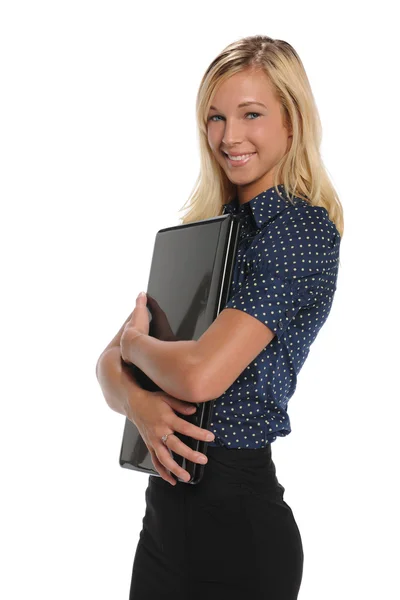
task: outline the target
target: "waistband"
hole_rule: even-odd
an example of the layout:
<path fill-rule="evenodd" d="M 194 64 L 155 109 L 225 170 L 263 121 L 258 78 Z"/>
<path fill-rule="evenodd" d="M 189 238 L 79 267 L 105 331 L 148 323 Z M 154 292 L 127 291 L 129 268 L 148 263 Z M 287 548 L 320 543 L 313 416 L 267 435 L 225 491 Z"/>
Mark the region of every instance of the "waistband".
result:
<path fill-rule="evenodd" d="M 282 497 L 285 488 L 280 484 L 277 478 L 275 465 L 272 459 L 271 443 L 264 447 L 253 449 L 230 448 L 219 446 L 208 446 L 207 450 L 208 462 L 205 466 L 204 482 L 200 481 L 199 486 L 206 487 L 211 486 L 215 489 L 235 489 L 244 493 L 263 494 Z"/>
<path fill-rule="evenodd" d="M 224 446 L 207 446 L 207 456 L 213 456 L 226 459 L 227 461 L 240 462 L 241 460 L 245 461 L 249 459 L 253 460 L 255 458 L 258 460 L 264 461 L 270 459 L 272 454 L 271 448 L 271 444 L 267 444 L 265 447 L 255 448 L 228 448 Z"/>

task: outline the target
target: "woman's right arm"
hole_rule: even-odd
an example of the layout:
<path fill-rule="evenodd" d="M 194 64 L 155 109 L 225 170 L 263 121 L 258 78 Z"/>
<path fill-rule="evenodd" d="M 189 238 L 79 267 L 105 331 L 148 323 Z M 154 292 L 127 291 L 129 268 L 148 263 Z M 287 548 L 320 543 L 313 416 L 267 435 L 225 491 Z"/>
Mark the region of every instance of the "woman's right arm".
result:
<path fill-rule="evenodd" d="M 120 350 L 120 342 L 126 323 L 130 320 L 132 312 L 127 318 L 116 335 L 101 354 L 96 365 L 96 375 L 106 401 L 110 408 L 132 420 L 132 407 L 136 400 L 152 397 L 155 395 L 162 398 L 173 410 L 186 414 L 193 414 L 196 410 L 194 404 L 177 399 L 164 392 L 150 392 L 142 388 L 136 380 L 132 370 L 132 366 L 124 362 L 121 357 Z"/>
<path fill-rule="evenodd" d="M 170 437 L 168 449 L 160 439 L 166 433 L 180 432 L 185 436 L 204 441 L 212 441 L 216 437 L 211 433 L 211 440 L 207 437 L 211 432 L 179 417 L 174 411 L 188 415 L 192 414 L 197 410 L 194 404 L 177 399 L 162 391 L 156 392 L 150 392 L 142 388 L 135 379 L 130 366 L 122 360 L 120 352 L 120 342 L 125 325 L 132 315 L 130 315 L 126 320 L 117 334 L 102 353 L 99 358 L 96 365 L 96 375 L 107 403 L 113 410 L 123 415 L 136 425 L 150 453 L 154 467 L 163 479 L 175 486 L 176 482 L 171 473 L 185 481 L 190 479 L 189 473 L 175 462 L 170 453 L 171 449 L 178 454 L 193 462 L 201 462 L 201 456 L 207 461 L 207 457 L 189 447 L 176 436 Z"/>
<path fill-rule="evenodd" d="M 125 416 L 128 416 L 128 393 L 130 398 L 134 396 L 142 397 L 145 391 L 137 382 L 130 367 L 121 359 L 120 352 L 120 342 L 125 326 L 133 314 L 133 310 L 125 321 L 116 335 L 107 346 L 101 354 L 96 365 L 96 375 L 107 403 L 111 409 Z"/>
<path fill-rule="evenodd" d="M 136 398 L 141 399 L 150 392 L 143 389 L 137 382 L 132 372 L 131 367 L 124 362 L 121 357 L 119 344 L 109 347 L 103 352 L 99 358 L 96 367 L 96 374 L 105 399 L 111 409 L 127 417 L 131 413 L 130 403 Z"/>

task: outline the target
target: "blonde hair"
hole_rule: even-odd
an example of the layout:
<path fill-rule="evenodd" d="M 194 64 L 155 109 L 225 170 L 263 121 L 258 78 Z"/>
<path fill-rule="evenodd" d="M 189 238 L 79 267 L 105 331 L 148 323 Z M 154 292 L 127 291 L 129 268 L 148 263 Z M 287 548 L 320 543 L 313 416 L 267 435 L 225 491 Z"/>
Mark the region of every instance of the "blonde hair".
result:
<path fill-rule="evenodd" d="M 231 200 L 236 194 L 237 186 L 230 181 L 213 155 L 208 143 L 207 134 L 207 117 L 213 96 L 220 84 L 234 74 L 247 69 L 264 72 L 271 82 L 277 98 L 281 103 L 285 126 L 292 128 L 292 142 L 289 150 L 276 166 L 274 182 L 275 191 L 279 195 L 278 184 L 282 183 L 290 202 L 294 196 L 302 198 L 312 205 L 324 207 L 342 238 L 344 229 L 343 208 L 336 192 L 329 178 L 320 153 L 322 130 L 318 111 L 306 73 L 300 58 L 292 46 L 285 41 L 264 36 L 257 35 L 240 39 L 227 46 L 211 63 L 204 74 L 199 87 L 196 103 L 196 118 L 198 129 L 200 152 L 200 172 L 190 196 L 179 213 L 188 205 L 188 210 L 180 223 L 185 224 L 222 215 L 223 205 Z"/>

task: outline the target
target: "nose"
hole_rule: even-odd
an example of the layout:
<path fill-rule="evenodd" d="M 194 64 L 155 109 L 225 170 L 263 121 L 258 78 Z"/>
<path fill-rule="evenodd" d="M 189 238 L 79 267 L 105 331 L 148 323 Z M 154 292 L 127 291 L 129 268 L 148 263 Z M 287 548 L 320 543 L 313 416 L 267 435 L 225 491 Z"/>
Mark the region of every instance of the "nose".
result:
<path fill-rule="evenodd" d="M 231 149 L 233 145 L 238 145 L 242 144 L 243 138 L 243 131 L 240 123 L 226 120 L 225 125 L 224 134 L 222 139 L 222 143 L 225 148 Z"/>

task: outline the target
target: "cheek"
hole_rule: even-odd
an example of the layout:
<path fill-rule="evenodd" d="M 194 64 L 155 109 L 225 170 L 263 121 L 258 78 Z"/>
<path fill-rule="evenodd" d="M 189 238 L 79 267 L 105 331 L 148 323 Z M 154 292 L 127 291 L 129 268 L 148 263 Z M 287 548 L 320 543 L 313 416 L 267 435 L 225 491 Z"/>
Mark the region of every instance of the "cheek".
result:
<path fill-rule="evenodd" d="M 282 147 L 285 147 L 285 143 L 282 136 L 281 132 L 273 128 L 264 129 L 266 128 L 255 131 L 251 139 L 260 154 L 266 157 L 272 157 L 276 154 L 281 152 Z"/>
<path fill-rule="evenodd" d="M 215 133 L 215 132 L 212 131 L 212 129 L 211 127 L 208 131 L 207 135 L 208 143 L 213 152 L 215 152 L 217 149 L 217 137 Z"/>
<path fill-rule="evenodd" d="M 208 139 L 208 144 L 210 148 L 214 158 L 220 165 L 221 163 L 221 156 L 219 151 L 220 143 L 219 137 L 212 133 L 208 132 L 207 141 Z"/>
<path fill-rule="evenodd" d="M 247 137 L 250 143 L 256 147 L 260 153 L 267 152 L 270 147 L 271 147 L 273 138 L 273 134 L 269 128 L 261 127 L 254 127 L 251 132 L 249 132 Z"/>

